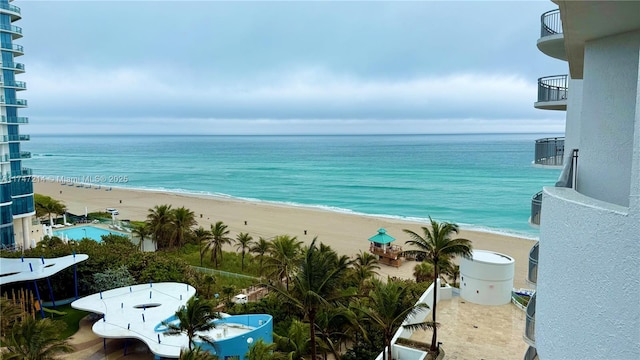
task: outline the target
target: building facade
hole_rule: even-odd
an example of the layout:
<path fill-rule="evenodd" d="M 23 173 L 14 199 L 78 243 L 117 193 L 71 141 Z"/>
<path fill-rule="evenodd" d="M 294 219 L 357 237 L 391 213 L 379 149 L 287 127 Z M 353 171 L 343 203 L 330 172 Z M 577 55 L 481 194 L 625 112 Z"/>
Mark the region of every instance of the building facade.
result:
<path fill-rule="evenodd" d="M 640 359 L 640 308 L 638 300 L 640 285 L 640 100 L 640 1 L 568 1 L 554 0 L 559 9 L 543 14 L 541 23 L 542 31 L 537 46 L 544 54 L 568 62 L 569 71 L 564 88 L 555 90 L 559 96 L 537 101 L 535 107 L 545 109 L 566 109 L 565 151 L 563 172 L 557 184 L 544 187 L 541 193 L 539 214 L 540 240 L 531 250 L 528 281 L 536 286 L 536 292 L 528 306 L 524 339 L 530 346 L 524 359 Z M 532 205 L 532 224 L 535 216 Z"/>
<path fill-rule="evenodd" d="M 25 69 L 24 65 L 16 61 L 19 56 L 23 55 L 23 47 L 13 42 L 22 37 L 22 29 L 13 23 L 21 19 L 21 13 L 20 9 L 7 0 L 0 0 L 0 104 L 1 119 L 0 124 L 0 247 L 10 249 L 30 247 L 32 245 L 30 228 L 35 214 L 31 170 L 22 166 L 22 160 L 30 158 L 30 153 L 21 150 L 21 144 L 29 139 L 28 135 L 21 134 L 20 127 L 28 123 L 28 118 L 19 116 L 19 109 L 27 107 L 27 101 L 19 97 L 20 93 L 27 88 L 23 81 L 18 81 L 16 75 L 24 73 Z"/>

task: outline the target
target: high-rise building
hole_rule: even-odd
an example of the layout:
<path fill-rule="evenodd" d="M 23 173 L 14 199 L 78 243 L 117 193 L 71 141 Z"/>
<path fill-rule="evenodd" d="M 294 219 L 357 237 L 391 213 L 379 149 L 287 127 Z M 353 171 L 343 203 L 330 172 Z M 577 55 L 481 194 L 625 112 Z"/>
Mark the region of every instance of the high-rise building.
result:
<path fill-rule="evenodd" d="M 524 359 L 640 359 L 640 305 L 638 292 L 640 285 L 640 77 L 640 1 L 575 1 L 553 0 L 559 9 L 543 13 L 541 21 L 541 36 L 536 44 L 543 54 L 568 62 L 569 75 L 540 78 L 537 109 L 566 110 L 563 171 L 558 183 L 543 188 L 537 203 L 532 203 L 532 223 L 539 222 L 541 239 L 531 250 L 528 281 L 536 286 L 536 293 L 528 304 L 524 339 L 530 345 Z"/>
<path fill-rule="evenodd" d="M 0 239 L 2 248 L 23 248 L 31 246 L 31 226 L 34 212 L 33 185 L 31 179 L 31 170 L 22 166 L 22 160 L 30 158 L 30 153 L 21 150 L 21 143 L 29 140 L 29 135 L 23 135 L 20 131 L 20 126 L 28 123 L 28 119 L 18 115 L 18 109 L 27 107 L 27 101 L 18 97 L 21 91 L 26 90 L 26 83 L 16 80 L 16 75 L 24 73 L 25 68 L 22 63 L 16 62 L 16 58 L 23 55 L 23 47 L 13 42 L 22 37 L 22 29 L 13 23 L 21 19 L 21 10 L 7 0 L 0 0 L 0 92 L 0 110 L 1 114 L 0 127 Z"/>

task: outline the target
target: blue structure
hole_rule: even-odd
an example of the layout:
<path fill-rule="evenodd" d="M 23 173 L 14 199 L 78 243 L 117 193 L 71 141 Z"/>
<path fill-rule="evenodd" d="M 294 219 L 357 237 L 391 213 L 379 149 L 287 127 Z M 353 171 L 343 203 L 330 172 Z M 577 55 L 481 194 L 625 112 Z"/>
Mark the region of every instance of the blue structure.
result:
<path fill-rule="evenodd" d="M 17 57 L 23 55 L 23 47 L 13 42 L 22 37 L 22 29 L 12 24 L 21 19 L 20 8 L 11 4 L 9 0 L 0 0 L 0 138 L 0 248 L 16 249 L 16 247 L 27 248 L 32 246 L 30 226 L 35 212 L 31 169 L 22 167 L 22 160 L 30 158 L 31 154 L 21 150 L 21 143 L 29 140 L 29 135 L 20 134 L 20 125 L 28 123 L 28 118 L 18 116 L 18 109 L 27 107 L 27 101 L 17 97 L 20 91 L 26 90 L 26 82 L 16 81 L 16 74 L 24 73 L 25 69 L 24 65 L 15 61 Z"/>
<path fill-rule="evenodd" d="M 261 339 L 267 344 L 273 343 L 273 319 L 271 315 L 261 314 L 246 314 L 244 315 L 234 315 L 215 320 L 217 330 L 212 338 L 215 344 L 214 346 L 201 342 L 196 342 L 197 345 L 213 354 L 217 355 L 221 360 L 228 359 L 245 359 L 245 355 L 253 343 Z M 166 331 L 166 327 L 160 323 L 153 329 L 159 333 Z M 163 322 L 171 322 L 176 321 L 177 317 L 173 316 Z"/>

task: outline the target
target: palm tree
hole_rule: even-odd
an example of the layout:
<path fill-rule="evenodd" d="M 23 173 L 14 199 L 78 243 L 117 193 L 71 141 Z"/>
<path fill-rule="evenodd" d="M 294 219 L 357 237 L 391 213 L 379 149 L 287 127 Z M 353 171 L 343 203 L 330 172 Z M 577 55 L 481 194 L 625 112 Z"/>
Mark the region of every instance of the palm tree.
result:
<path fill-rule="evenodd" d="M 214 311 L 215 305 L 210 301 L 195 296 L 187 301 L 186 305 L 181 306 L 175 313 L 178 323 L 174 322 L 161 322 L 168 329 L 163 335 L 168 336 L 186 334 L 189 342 L 188 346 L 189 350 L 193 350 L 194 339 L 198 338 L 208 344 L 213 345 L 213 341 L 209 337 L 199 334 L 215 328 L 214 320 L 220 317 L 218 312 Z"/>
<path fill-rule="evenodd" d="M 156 249 L 160 248 L 164 248 L 168 246 L 168 242 L 169 228 L 172 222 L 173 216 L 171 208 L 171 205 L 166 204 L 164 205 L 156 205 L 153 209 L 149 209 L 147 217 L 147 221 Z"/>
<path fill-rule="evenodd" d="M 319 311 L 340 300 L 348 299 L 352 294 L 341 292 L 344 275 L 348 269 L 349 263 L 346 257 L 340 257 L 329 247 L 321 245 L 318 249 L 316 245 L 317 238 L 314 238 L 311 244 L 305 248 L 304 256 L 293 279 L 294 286 L 292 290 L 284 289 L 280 283 L 276 286 L 270 286 L 280 298 L 300 310 L 305 316 L 310 325 L 310 342 L 312 359 L 315 359 L 316 352 L 316 316 Z"/>
<path fill-rule="evenodd" d="M 215 263 L 216 269 L 219 263 L 218 261 L 222 262 L 222 248 L 224 244 L 231 244 L 231 238 L 227 237 L 230 232 L 227 225 L 226 225 L 221 221 L 217 221 L 216 223 L 211 225 L 211 232 L 212 236 L 210 241 L 207 244 L 204 251 L 211 250 L 211 261 Z"/>
<path fill-rule="evenodd" d="M 409 296 L 409 288 L 402 283 L 393 281 L 388 278 L 386 283 L 374 278 L 373 283 L 373 288 L 369 294 L 369 301 L 368 306 L 362 307 L 360 309 L 368 320 L 383 333 L 384 341 L 384 347 L 387 351 L 387 358 L 392 360 L 391 349 L 391 341 L 396 331 L 401 325 L 411 330 L 422 329 L 435 328 L 434 323 L 430 322 L 424 322 L 402 325 L 406 318 L 419 312 L 428 309 L 427 305 L 421 302 L 407 307 L 405 299 Z M 385 358 L 383 350 L 383 359 Z"/>
<path fill-rule="evenodd" d="M 433 274 L 433 267 L 430 263 L 426 262 L 421 262 L 416 265 L 415 265 L 413 274 L 416 282 L 425 282 L 432 278 Z"/>
<path fill-rule="evenodd" d="M 244 264 L 245 254 L 247 250 L 251 247 L 253 238 L 247 233 L 242 233 L 242 232 L 237 235 L 236 240 L 236 248 L 237 250 L 241 250 L 242 257 L 241 258 L 241 270 L 244 271 Z"/>
<path fill-rule="evenodd" d="M 144 242 L 145 238 L 151 235 L 151 232 L 149 227 L 147 223 L 135 225 L 134 226 L 131 232 L 135 236 L 139 238 L 138 248 L 139 250 L 144 252 Z"/>
<path fill-rule="evenodd" d="M 179 357 L 179 360 L 218 360 L 219 358 L 218 356 L 214 355 L 207 351 L 202 349 L 201 347 L 196 347 L 193 349 L 181 349 Z"/>
<path fill-rule="evenodd" d="M 376 270 L 379 270 L 380 268 L 378 261 L 374 255 L 370 253 L 360 251 L 356 256 L 353 265 L 356 280 L 360 289 L 362 289 L 367 281 L 372 278 L 378 274 Z"/>
<path fill-rule="evenodd" d="M 265 239 L 261 236 L 258 241 L 254 242 L 253 246 L 250 249 L 251 252 L 257 254 L 257 255 L 259 262 L 259 269 L 260 273 L 262 273 L 263 267 L 263 261 L 265 257 L 265 255 L 269 250 L 269 241 Z"/>
<path fill-rule="evenodd" d="M 173 247 L 175 241 L 178 247 L 180 247 L 185 244 L 187 235 L 191 230 L 191 228 L 197 224 L 194 212 L 188 209 L 184 207 L 177 208 L 173 210 L 172 222 L 173 228 L 173 236 L 171 237 L 169 246 Z"/>
<path fill-rule="evenodd" d="M 291 360 L 304 360 L 306 355 L 309 353 L 309 346 L 311 342 L 308 336 L 310 326 L 307 324 L 297 319 L 293 319 L 288 330 L 287 336 L 281 336 L 274 332 L 273 337 L 278 349 L 286 354 L 286 359 Z"/>
<path fill-rule="evenodd" d="M 51 225 L 53 225 L 53 221 L 52 214 L 61 215 L 66 212 L 66 208 L 64 204 L 60 201 L 44 195 L 38 194 L 34 194 L 34 200 L 36 213 L 38 217 L 43 217 L 47 214 Z"/>
<path fill-rule="evenodd" d="M 446 222 L 440 223 L 430 218 L 431 229 L 422 226 L 423 236 L 404 228 L 404 232 L 410 236 L 411 240 L 406 241 L 406 244 L 416 246 L 419 250 L 413 250 L 414 253 L 423 255 L 426 261 L 430 263 L 433 267 L 433 298 L 432 323 L 436 324 L 436 316 L 437 294 L 438 287 L 437 280 L 440 275 L 440 267 L 444 259 L 449 260 L 456 256 L 461 256 L 467 258 L 471 257 L 472 253 L 472 245 L 470 240 L 459 238 L 452 239 L 451 236 L 459 232 L 458 225 Z M 437 327 L 433 327 L 433 333 L 430 350 L 431 352 L 438 353 L 437 342 Z"/>
<path fill-rule="evenodd" d="M 0 296 L 0 338 L 2 338 L 11 328 L 23 315 L 21 308 L 10 300 L 5 296 Z"/>
<path fill-rule="evenodd" d="M 211 232 L 205 229 L 201 226 L 200 227 L 194 230 L 192 235 L 193 235 L 195 241 L 199 244 L 200 250 L 199 249 L 200 261 L 200 266 L 203 266 L 203 261 L 204 253 L 206 252 L 206 248 L 203 249 L 203 244 L 205 244 L 210 240 L 212 239 L 212 235 Z"/>
<path fill-rule="evenodd" d="M 64 339 L 59 338 L 61 331 L 67 326 L 62 322 L 56 321 L 46 318 L 41 320 L 37 320 L 27 316 L 21 323 L 17 323 L 3 340 L 4 344 L 7 348 L 7 353 L 3 354 L 3 359 L 38 360 L 49 360 L 58 359 L 58 354 L 74 352 L 74 348 Z"/>
<path fill-rule="evenodd" d="M 248 360 L 273 360 L 275 357 L 274 351 L 277 349 L 276 343 L 266 344 L 263 339 L 259 339 L 251 345 L 248 351 L 245 356 Z"/>
<path fill-rule="evenodd" d="M 325 359 L 327 358 L 326 353 L 329 350 L 335 359 L 340 359 L 342 355 L 341 350 L 342 345 L 353 339 L 352 330 L 363 331 L 358 326 L 355 314 L 349 309 L 343 306 L 339 306 L 331 308 L 324 309 L 317 314 L 316 321 L 316 329 L 318 339 L 325 351 Z"/>
<path fill-rule="evenodd" d="M 265 261 L 265 266 L 268 276 L 276 279 L 279 283 L 284 277 L 286 284 L 286 289 L 288 290 L 293 269 L 299 258 L 302 247 L 302 242 L 298 241 L 296 237 L 291 237 L 287 235 L 279 235 L 269 245 L 269 256 Z"/>
<path fill-rule="evenodd" d="M 450 263 L 445 272 L 446 275 L 450 277 L 453 281 L 453 286 L 456 287 L 457 283 L 457 279 L 460 275 L 460 266 L 452 263 Z"/>

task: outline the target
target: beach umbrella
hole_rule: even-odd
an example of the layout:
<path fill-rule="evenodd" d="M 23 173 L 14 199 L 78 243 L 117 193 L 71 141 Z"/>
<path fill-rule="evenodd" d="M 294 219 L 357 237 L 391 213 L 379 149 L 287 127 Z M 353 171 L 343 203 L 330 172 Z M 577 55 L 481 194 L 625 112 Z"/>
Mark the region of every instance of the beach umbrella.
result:
<path fill-rule="evenodd" d="M 85 215 L 84 215 L 86 219 L 88 216 L 88 209 L 85 205 Z"/>

